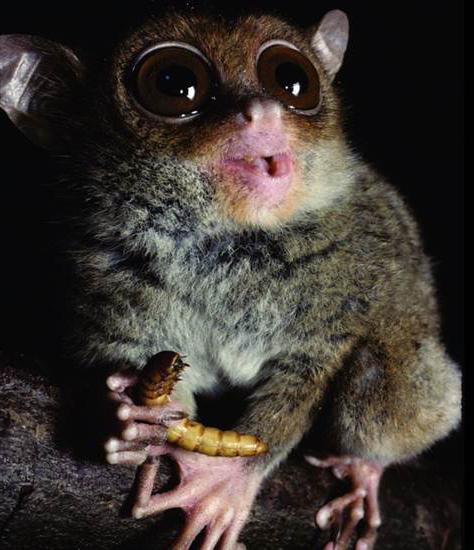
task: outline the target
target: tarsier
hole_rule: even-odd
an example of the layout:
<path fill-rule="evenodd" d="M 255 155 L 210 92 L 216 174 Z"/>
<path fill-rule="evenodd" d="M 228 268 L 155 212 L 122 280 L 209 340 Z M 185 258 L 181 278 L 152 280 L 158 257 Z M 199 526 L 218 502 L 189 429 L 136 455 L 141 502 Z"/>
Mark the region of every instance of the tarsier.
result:
<path fill-rule="evenodd" d="M 273 16 L 251 15 L 234 19 L 206 14 L 167 13 L 150 19 L 111 49 L 109 54 L 81 59 L 68 48 L 45 39 L 20 35 L 0 36 L 0 105 L 13 122 L 34 141 L 58 155 L 61 191 L 74 207 L 68 223 L 72 235 L 69 248 L 76 278 L 73 296 L 75 323 L 68 340 L 69 357 L 80 364 L 116 369 L 106 381 L 122 427 L 105 442 L 108 463 L 140 465 L 139 490 L 131 512 L 136 519 L 176 507 L 184 510 L 187 520 L 174 548 L 185 549 L 204 531 L 202 549 L 234 549 L 262 481 L 289 453 L 324 412 L 328 428 L 321 432 L 328 454 L 308 461 L 352 482 L 352 492 L 323 506 L 315 515 L 318 526 L 325 529 L 338 517 L 343 525 L 325 550 L 347 549 L 355 535 L 357 550 L 372 548 L 381 519 L 376 495 L 384 467 L 415 456 L 451 431 L 460 420 L 460 372 L 440 343 L 438 315 L 429 263 L 422 250 L 416 225 L 396 191 L 350 149 L 342 129 L 340 107 L 332 82 L 341 65 L 348 40 L 348 22 L 345 14 L 337 10 L 327 13 L 316 26 L 301 30 Z M 242 413 L 229 429 L 242 434 L 253 434 L 268 445 L 268 452 L 250 457 L 214 457 L 182 449 L 166 441 L 167 430 L 186 417 L 198 420 L 196 395 L 219 395 L 233 387 L 248 392 Z M 186 354 L 188 363 L 167 404 L 153 408 L 131 400 L 140 372 L 151 357 L 166 349 Z M 179 465 L 180 483 L 168 492 L 151 494 L 161 455 L 168 455 Z"/>

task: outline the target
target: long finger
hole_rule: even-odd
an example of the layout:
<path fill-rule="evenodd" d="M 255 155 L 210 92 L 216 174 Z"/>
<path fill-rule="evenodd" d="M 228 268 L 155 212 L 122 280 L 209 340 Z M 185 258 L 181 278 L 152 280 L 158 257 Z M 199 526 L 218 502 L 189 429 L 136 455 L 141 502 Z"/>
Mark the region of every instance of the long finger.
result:
<path fill-rule="evenodd" d="M 104 444 L 104 450 L 106 454 L 116 453 L 116 452 L 133 450 L 138 451 L 144 451 L 148 447 L 142 443 L 144 442 L 132 441 L 125 441 L 121 439 L 114 437 L 110 437 Z"/>
<path fill-rule="evenodd" d="M 123 440 L 127 441 L 144 442 L 152 443 L 156 445 L 161 445 L 166 442 L 167 436 L 167 429 L 161 425 L 147 424 L 134 422 L 126 426 L 122 432 L 121 436 Z"/>
<path fill-rule="evenodd" d="M 117 450 L 124 450 L 134 448 L 143 449 L 148 443 L 145 438 L 138 438 L 140 431 L 140 429 L 136 427 L 136 423 L 129 421 L 122 421 L 117 418 L 110 425 L 109 436 L 104 443 L 104 447 L 107 453 Z M 163 431 L 166 437 L 166 428 L 156 426 L 157 429 Z M 160 439 L 158 432 L 156 435 L 156 442 Z M 125 444 L 129 442 L 133 442 L 133 447 Z"/>
<path fill-rule="evenodd" d="M 106 459 L 109 464 L 114 464 L 133 465 L 137 466 L 142 464 L 147 459 L 148 453 L 145 449 L 142 451 L 127 451 L 115 452 L 107 454 Z"/>
<path fill-rule="evenodd" d="M 335 499 L 322 507 L 316 514 L 316 523 L 323 530 L 328 528 L 333 522 L 336 515 L 342 513 L 343 509 L 359 498 L 363 498 L 367 495 L 364 489 L 358 489 L 357 490 Z"/>
<path fill-rule="evenodd" d="M 186 418 L 186 413 L 170 406 L 162 407 L 154 407 L 138 406 L 131 404 L 121 404 L 117 410 L 117 416 L 120 420 L 124 421 L 128 420 L 143 421 L 155 424 L 161 424 L 163 425 Z"/>

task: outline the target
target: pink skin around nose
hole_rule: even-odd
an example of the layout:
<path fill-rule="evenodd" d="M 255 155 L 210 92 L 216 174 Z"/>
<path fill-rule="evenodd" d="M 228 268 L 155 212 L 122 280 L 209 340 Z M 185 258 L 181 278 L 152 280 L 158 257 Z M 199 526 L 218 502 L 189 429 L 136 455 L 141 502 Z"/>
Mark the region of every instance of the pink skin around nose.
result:
<path fill-rule="evenodd" d="M 233 184 L 252 196 L 257 203 L 267 206 L 273 206 L 282 202 L 290 190 L 294 174 L 294 161 L 288 138 L 281 120 L 282 108 L 277 102 L 269 99 L 263 99 L 253 98 L 246 103 L 237 117 L 235 132 L 225 145 L 224 154 L 215 167 L 222 175 L 231 175 Z"/>

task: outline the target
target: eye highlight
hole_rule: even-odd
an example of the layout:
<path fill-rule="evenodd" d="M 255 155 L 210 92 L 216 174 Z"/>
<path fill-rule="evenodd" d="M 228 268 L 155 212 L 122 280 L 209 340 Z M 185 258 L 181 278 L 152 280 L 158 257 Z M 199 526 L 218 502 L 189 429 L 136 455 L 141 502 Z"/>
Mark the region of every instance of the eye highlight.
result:
<path fill-rule="evenodd" d="M 289 108 L 305 114 L 315 114 L 320 104 L 321 95 L 319 75 L 313 63 L 303 54 L 292 46 L 280 43 L 273 43 L 263 48 L 257 59 L 257 74 L 262 86 L 265 91 L 279 100 Z"/>
<path fill-rule="evenodd" d="M 136 100 L 145 110 L 156 115 L 168 118 L 182 119 L 199 114 L 211 99 L 214 82 L 214 76 L 211 66 L 201 53 L 190 46 L 176 43 L 168 43 L 157 47 L 141 56 L 132 71 L 130 86 L 132 94 Z"/>

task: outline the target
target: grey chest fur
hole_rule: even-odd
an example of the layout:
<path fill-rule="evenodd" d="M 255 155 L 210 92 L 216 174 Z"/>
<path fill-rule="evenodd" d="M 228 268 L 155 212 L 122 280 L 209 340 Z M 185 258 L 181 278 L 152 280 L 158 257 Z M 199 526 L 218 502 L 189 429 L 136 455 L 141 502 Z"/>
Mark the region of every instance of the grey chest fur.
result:
<path fill-rule="evenodd" d="M 219 392 L 223 385 L 251 386 L 258 382 L 264 364 L 277 356 L 298 353 L 310 342 L 321 340 L 321 333 L 337 335 L 345 321 L 365 301 L 360 297 L 362 280 L 356 269 L 357 279 L 342 271 L 339 254 L 347 252 L 337 239 L 319 239 L 309 232 L 302 237 L 290 233 L 271 237 L 254 235 L 242 237 L 191 239 L 178 245 L 173 239 L 155 235 L 147 248 L 153 250 L 151 257 L 123 255 L 115 264 L 120 279 L 114 282 L 113 295 L 108 288 L 107 294 L 127 303 L 127 307 L 118 315 L 116 328 L 125 340 L 135 340 L 137 344 L 128 355 L 143 365 L 153 354 L 166 349 L 177 351 L 185 355 L 192 368 L 185 370 L 182 385 L 192 392 Z M 121 286 L 126 282 L 117 297 L 117 284 Z"/>
<path fill-rule="evenodd" d="M 241 385 L 251 384 L 256 382 L 262 363 L 284 350 L 281 344 L 289 319 L 294 320 L 294 312 L 278 291 L 279 285 L 268 274 L 264 277 L 256 271 L 250 259 L 241 259 L 235 263 L 230 261 L 215 262 L 212 255 L 185 259 L 179 255 L 165 265 L 161 263 L 155 267 L 161 285 L 154 300 L 154 316 L 156 320 L 154 339 L 161 349 L 173 349 L 185 354 L 192 367 L 185 373 L 184 381 L 196 391 L 217 390 L 223 379 L 232 384 Z"/>

